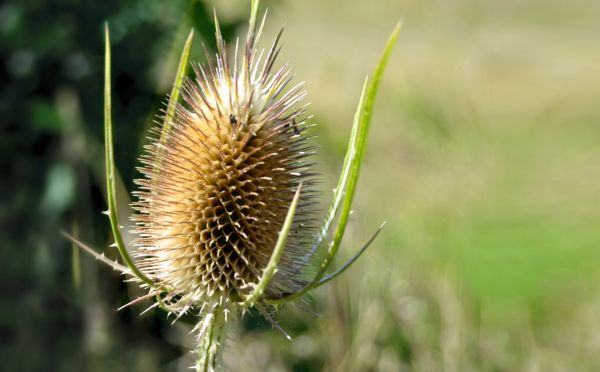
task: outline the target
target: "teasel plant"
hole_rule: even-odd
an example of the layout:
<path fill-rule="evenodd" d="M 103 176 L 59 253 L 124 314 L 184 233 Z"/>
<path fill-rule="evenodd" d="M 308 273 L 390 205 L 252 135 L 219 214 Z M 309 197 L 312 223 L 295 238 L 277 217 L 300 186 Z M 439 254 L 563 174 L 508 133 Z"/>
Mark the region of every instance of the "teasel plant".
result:
<path fill-rule="evenodd" d="M 116 168 L 113 155 L 111 107 L 111 65 L 109 28 L 105 25 L 105 67 L 104 122 L 107 214 L 121 262 L 111 260 L 68 233 L 63 234 L 82 249 L 140 285 L 148 293 L 124 305 L 120 309 L 145 300 L 154 299 L 148 310 L 159 306 L 176 320 L 189 313 L 198 320 L 193 330 L 198 336 L 196 371 L 214 371 L 220 368 L 227 324 L 253 307 L 287 337 L 271 314 L 279 305 L 295 301 L 343 273 L 364 253 L 383 227 L 385 221 L 355 255 L 335 270 L 331 270 L 346 228 L 366 147 L 375 97 L 388 59 L 400 31 L 400 23 L 394 28 L 371 78 L 365 80 L 356 111 L 343 167 L 328 210 L 320 226 L 315 221 L 318 192 L 314 188 L 316 180 L 309 161 L 313 153 L 312 138 L 305 133 L 308 126 L 307 105 L 300 104 L 306 95 L 302 82 L 291 87 L 291 70 L 286 64 L 276 70 L 275 62 L 280 50 L 281 31 L 266 52 L 258 47 L 266 17 L 257 23 L 259 0 L 252 0 L 249 27 L 244 47 L 237 40 L 232 57 L 224 41 L 215 14 L 216 57 L 206 51 L 206 64 L 189 63 L 193 31 L 189 34 L 182 51 L 174 83 L 163 114 L 150 132 L 150 141 L 139 161 L 142 178 L 137 180 L 136 200 L 133 204 L 134 240 L 131 254 L 124 241 L 116 197 Z M 185 76 L 189 65 L 195 70 L 192 79 Z"/>

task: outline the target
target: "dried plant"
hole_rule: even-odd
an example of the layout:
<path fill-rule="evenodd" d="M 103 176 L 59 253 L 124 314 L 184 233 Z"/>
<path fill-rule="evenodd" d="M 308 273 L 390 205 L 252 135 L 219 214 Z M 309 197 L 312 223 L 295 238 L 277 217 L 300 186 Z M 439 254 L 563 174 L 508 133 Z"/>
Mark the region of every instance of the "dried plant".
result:
<path fill-rule="evenodd" d="M 66 235 L 82 248 L 139 283 L 149 293 L 127 305 L 149 298 L 156 298 L 151 308 L 159 306 L 177 318 L 189 312 L 197 315 L 198 352 L 197 371 L 210 371 L 218 368 L 226 321 L 254 306 L 277 328 L 277 324 L 269 315 L 268 307 L 295 300 L 339 275 L 363 253 L 379 232 L 383 224 L 354 257 L 332 273 L 327 274 L 344 234 L 366 145 L 374 99 L 383 70 L 399 31 L 399 25 L 393 31 L 370 83 L 365 82 L 356 113 L 349 145 L 333 200 L 323 223 L 317 231 L 314 208 L 316 192 L 312 188 L 315 181 L 308 158 L 312 155 L 311 138 L 305 134 L 307 105 L 300 104 L 306 94 L 301 83 L 288 88 L 292 79 L 287 65 L 275 70 L 281 32 L 266 53 L 258 47 L 265 19 L 257 25 L 258 0 L 252 0 L 248 34 L 242 51 L 238 41 L 231 60 L 215 15 L 216 36 L 218 52 L 214 60 L 207 54 L 207 65 L 193 64 L 194 79 L 185 78 L 193 35 L 191 31 L 183 50 L 174 84 L 161 124 L 151 130 L 153 136 L 140 160 L 143 178 L 136 181 L 140 189 L 134 193 L 135 251 L 132 259 L 125 246 L 118 220 L 112 138 L 109 31 L 106 26 L 105 95 L 105 143 L 108 215 L 117 248 L 125 264 L 114 263 L 73 237 Z"/>

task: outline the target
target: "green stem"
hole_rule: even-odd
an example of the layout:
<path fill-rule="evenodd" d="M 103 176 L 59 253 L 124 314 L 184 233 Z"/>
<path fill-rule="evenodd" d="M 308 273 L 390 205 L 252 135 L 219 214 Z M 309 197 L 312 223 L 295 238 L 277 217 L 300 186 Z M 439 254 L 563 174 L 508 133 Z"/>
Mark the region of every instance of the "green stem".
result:
<path fill-rule="evenodd" d="M 222 307 L 216 307 L 214 311 L 204 316 L 199 325 L 199 333 L 198 360 L 195 366 L 196 372 L 213 372 L 218 370 L 225 337 L 225 309 Z"/>

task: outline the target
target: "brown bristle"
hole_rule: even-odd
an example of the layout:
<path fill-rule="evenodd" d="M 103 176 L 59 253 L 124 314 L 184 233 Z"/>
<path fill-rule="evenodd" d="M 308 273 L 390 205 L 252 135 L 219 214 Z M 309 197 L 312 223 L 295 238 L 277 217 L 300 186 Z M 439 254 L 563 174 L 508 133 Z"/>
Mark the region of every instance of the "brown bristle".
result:
<path fill-rule="evenodd" d="M 268 289 L 270 295 L 275 296 L 297 289 L 303 284 L 300 274 L 306 265 L 305 243 L 312 233 L 312 174 L 304 160 L 311 152 L 304 130 L 305 122 L 297 119 L 306 112 L 304 107 L 292 110 L 305 95 L 300 85 L 285 91 L 290 80 L 287 66 L 271 74 L 278 47 L 276 41 L 262 64 L 256 54 L 257 37 L 253 34 L 248 41 L 239 72 L 236 55 L 233 66 L 229 66 L 223 41 L 218 39 L 220 50 L 215 63 L 209 61 L 208 66 L 195 66 L 196 80 L 186 80 L 182 90 L 184 102 L 177 107 L 171 131 L 164 141 L 160 139 L 160 128 L 154 128 L 155 137 L 140 160 L 145 165 L 139 169 L 145 178 L 135 181 L 141 188 L 136 193 L 138 201 L 133 204 L 135 210 L 137 258 L 140 269 L 170 291 L 166 302 L 181 311 L 211 303 L 236 301 L 250 293 L 258 282 L 270 258 L 295 190 L 301 181 L 305 185 L 292 230 L 276 274 Z"/>

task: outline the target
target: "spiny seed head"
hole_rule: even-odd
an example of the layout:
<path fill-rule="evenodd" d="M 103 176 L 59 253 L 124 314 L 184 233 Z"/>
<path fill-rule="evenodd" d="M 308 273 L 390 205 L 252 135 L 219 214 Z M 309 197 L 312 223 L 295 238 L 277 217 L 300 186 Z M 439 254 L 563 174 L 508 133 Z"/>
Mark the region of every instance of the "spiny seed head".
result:
<path fill-rule="evenodd" d="M 152 130 L 154 134 L 141 159 L 143 178 L 136 181 L 139 186 L 134 214 L 138 268 L 169 292 L 165 300 L 176 311 L 184 312 L 191 308 L 239 301 L 255 288 L 270 258 L 295 190 L 303 183 L 302 195 L 288 240 L 276 274 L 267 289 L 267 296 L 278 297 L 298 289 L 304 284 L 301 276 L 307 264 L 307 243 L 313 232 L 312 216 L 313 176 L 306 161 L 312 150 L 304 133 L 306 105 L 299 107 L 299 102 L 307 95 L 300 84 L 288 89 L 291 80 L 289 67 L 274 68 L 279 49 L 279 35 L 267 53 L 256 48 L 261 31 L 250 30 L 242 57 L 238 58 L 238 42 L 233 60 L 228 61 L 225 44 L 217 28 L 218 53 L 214 59 L 208 58 L 206 65 L 194 64 L 195 78 L 186 80 L 182 88 L 183 102 L 177 106 L 170 124 L 172 128 L 165 138 L 160 125 Z"/>

